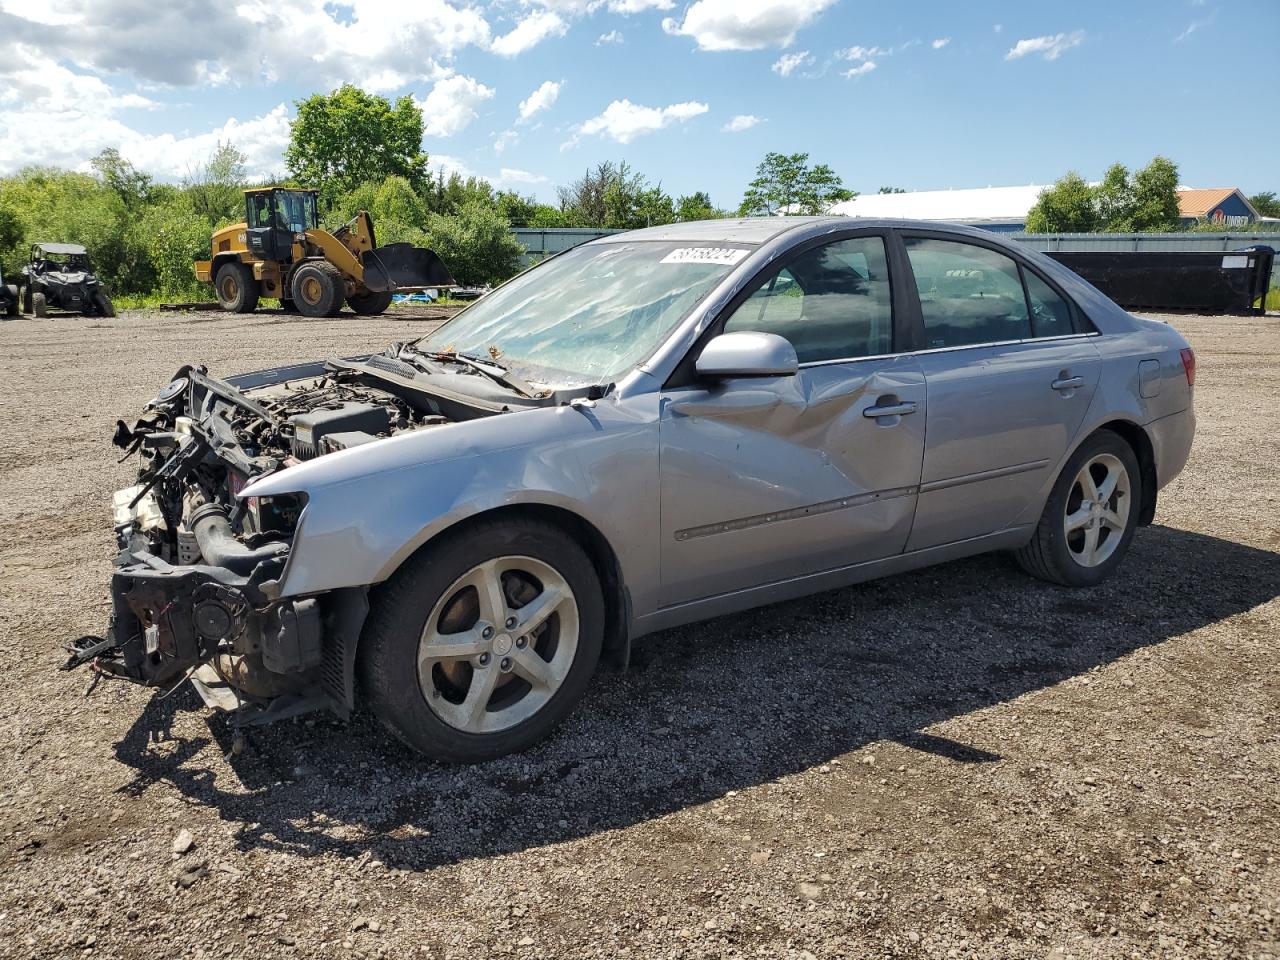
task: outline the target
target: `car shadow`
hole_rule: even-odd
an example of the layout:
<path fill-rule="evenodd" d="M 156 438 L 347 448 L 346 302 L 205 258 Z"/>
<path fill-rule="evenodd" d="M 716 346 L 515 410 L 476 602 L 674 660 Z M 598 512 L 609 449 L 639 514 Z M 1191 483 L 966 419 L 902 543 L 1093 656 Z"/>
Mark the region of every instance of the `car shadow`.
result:
<path fill-rule="evenodd" d="M 1157 526 L 1140 531 L 1119 573 L 1100 587 L 1073 591 L 1034 581 L 1002 555 L 969 559 L 657 634 L 638 641 L 628 673 L 601 673 L 582 706 L 549 740 L 522 754 L 475 766 L 443 766 L 419 759 L 364 715 L 345 726 L 325 720 L 295 721 L 251 733 L 249 748 L 235 757 L 226 717 L 211 717 L 208 731 L 161 752 L 147 748 L 184 712 L 203 709 L 193 694 L 153 700 L 115 750 L 137 775 L 123 790 L 137 795 L 163 780 L 235 825 L 240 847 L 373 858 L 395 867 L 417 870 L 559 842 L 634 824 L 811 768 L 869 744 L 888 741 L 979 771 L 1002 760 L 999 743 L 959 743 L 925 728 L 1051 685 L 1263 604 L 1280 594 L 1280 555 L 1205 535 Z M 205 749 L 216 739 L 228 761 Z"/>

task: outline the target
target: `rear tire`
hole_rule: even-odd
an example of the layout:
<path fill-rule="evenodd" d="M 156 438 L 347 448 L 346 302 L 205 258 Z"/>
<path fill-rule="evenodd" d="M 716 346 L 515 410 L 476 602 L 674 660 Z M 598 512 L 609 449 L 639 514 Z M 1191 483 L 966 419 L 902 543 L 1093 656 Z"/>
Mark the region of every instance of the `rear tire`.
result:
<path fill-rule="evenodd" d="M 47 317 L 47 303 L 45 294 L 38 292 L 31 294 L 32 314 L 38 318 L 43 318 Z"/>
<path fill-rule="evenodd" d="M 215 279 L 215 288 L 220 306 L 224 311 L 240 313 L 253 312 L 257 305 L 260 294 L 260 283 L 253 278 L 252 268 L 245 264 L 237 262 L 228 262 L 219 267 Z"/>
<path fill-rule="evenodd" d="M 279 300 L 281 310 L 286 313 L 295 314 L 299 312 L 298 307 L 295 301 L 291 299 L 285 299 L 283 298 Z"/>
<path fill-rule="evenodd" d="M 356 314 L 366 316 L 379 315 L 386 311 L 392 302 L 393 294 L 389 291 L 383 292 L 367 291 L 363 293 L 353 294 L 347 298 L 347 303 Z"/>
<path fill-rule="evenodd" d="M 377 593 L 360 647 L 358 667 L 362 690 L 375 714 L 401 740 L 432 759 L 463 763 L 479 762 L 525 749 L 547 736 L 582 698 L 599 659 L 603 639 L 604 605 L 599 581 L 590 559 L 575 541 L 552 526 L 534 520 L 511 518 L 480 523 L 442 538 L 409 560 Z"/>
<path fill-rule="evenodd" d="M 302 264 L 295 272 L 291 284 L 292 299 L 302 314 L 312 317 L 332 317 L 339 313 L 344 301 L 344 283 L 340 271 L 327 261 L 315 261 Z"/>
<path fill-rule="evenodd" d="M 1126 554 L 1137 526 L 1143 500 L 1142 479 L 1138 460 L 1128 442 L 1110 430 L 1100 430 L 1082 443 L 1064 467 L 1048 499 L 1031 542 L 1014 554 L 1022 569 L 1041 579 L 1071 587 L 1094 586 L 1108 577 Z"/>
<path fill-rule="evenodd" d="M 6 285 L 6 290 L 8 294 L 8 301 L 5 312 L 7 316 L 14 317 L 19 315 L 20 299 L 19 289 L 13 285 Z"/>

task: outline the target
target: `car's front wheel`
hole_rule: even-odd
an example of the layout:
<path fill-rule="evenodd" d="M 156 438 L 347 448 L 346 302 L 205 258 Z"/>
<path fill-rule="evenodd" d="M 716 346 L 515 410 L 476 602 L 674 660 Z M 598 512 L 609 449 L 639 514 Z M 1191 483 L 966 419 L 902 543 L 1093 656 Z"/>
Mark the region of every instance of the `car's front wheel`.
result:
<path fill-rule="evenodd" d="M 524 749 L 545 737 L 581 700 L 599 659 L 603 639 L 604 607 L 600 584 L 590 559 L 578 544 L 555 527 L 532 519 L 509 518 L 473 524 L 432 544 L 409 561 L 378 591 L 361 646 L 359 666 L 362 689 L 376 715 L 402 740 L 429 757 L 450 762 L 477 762 Z"/>
<path fill-rule="evenodd" d="M 1101 430 L 1086 440 L 1068 461 L 1051 492 L 1031 542 L 1015 554 L 1021 566 L 1036 577 L 1069 586 L 1092 586 L 1104 580 L 1124 558 L 1136 528 L 1142 500 L 1141 471 L 1131 446 L 1111 430 Z"/>

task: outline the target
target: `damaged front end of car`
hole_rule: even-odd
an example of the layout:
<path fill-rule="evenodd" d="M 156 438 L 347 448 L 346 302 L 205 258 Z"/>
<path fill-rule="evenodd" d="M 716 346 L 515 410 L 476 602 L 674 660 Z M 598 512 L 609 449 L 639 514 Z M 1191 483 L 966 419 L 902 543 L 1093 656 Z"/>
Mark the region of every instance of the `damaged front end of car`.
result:
<path fill-rule="evenodd" d="M 357 586 L 308 597 L 281 597 L 281 585 L 295 535 L 306 508 L 305 493 L 260 497 L 240 494 L 251 482 L 300 463 L 408 431 L 451 422 L 431 399 L 385 383 L 368 364 L 387 359 L 308 364 L 221 381 L 190 365 L 179 370 L 132 427 L 119 421 L 113 443 L 141 459 L 137 483 L 115 493 L 112 505 L 118 551 L 111 583 L 112 611 L 106 634 L 73 641 L 63 670 L 88 665 L 97 679 L 114 678 L 171 690 L 189 678 L 208 706 L 236 712 L 239 720 L 249 725 L 326 708 L 345 720 L 352 706 L 354 649 L 367 610 L 366 589 Z"/>

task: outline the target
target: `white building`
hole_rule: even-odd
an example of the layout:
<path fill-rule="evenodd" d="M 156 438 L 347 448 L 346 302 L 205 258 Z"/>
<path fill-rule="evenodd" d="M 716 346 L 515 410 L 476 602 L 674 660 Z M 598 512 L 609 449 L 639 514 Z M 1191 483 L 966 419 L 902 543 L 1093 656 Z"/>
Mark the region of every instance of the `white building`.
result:
<path fill-rule="evenodd" d="M 1024 230 L 1027 214 L 1046 186 L 1040 185 L 925 191 L 890 194 L 866 194 L 834 205 L 830 212 L 854 217 L 920 219 L 973 225 L 999 232 L 1020 232 Z"/>

